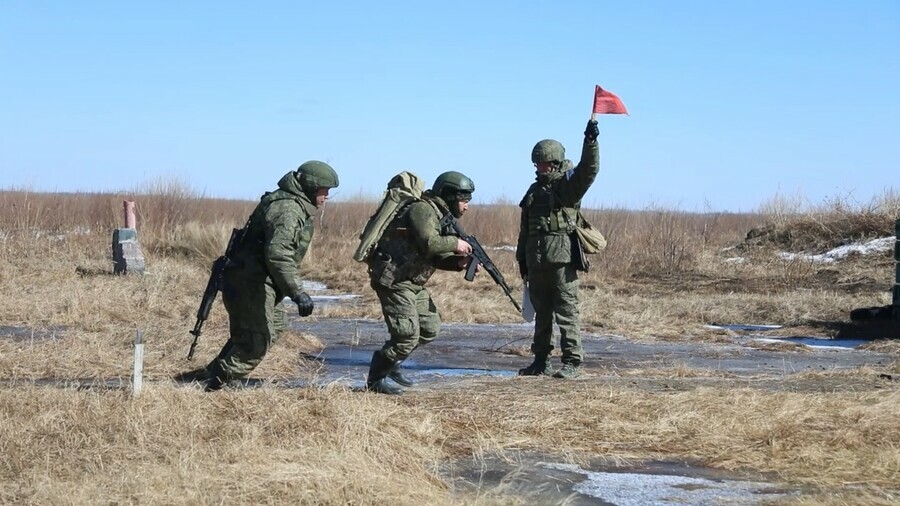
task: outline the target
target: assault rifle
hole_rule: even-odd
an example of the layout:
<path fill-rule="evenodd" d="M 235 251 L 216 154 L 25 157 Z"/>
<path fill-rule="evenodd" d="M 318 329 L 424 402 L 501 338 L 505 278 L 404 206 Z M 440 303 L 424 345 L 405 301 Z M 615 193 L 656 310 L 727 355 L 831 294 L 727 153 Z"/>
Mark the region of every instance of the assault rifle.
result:
<path fill-rule="evenodd" d="M 209 278 L 196 317 L 197 319 L 193 329 L 189 332 L 194 336 L 187 358 L 188 360 L 192 360 L 198 341 L 200 337 L 203 324 L 207 319 L 218 292 L 222 287 L 222 280 L 225 269 L 232 260 L 236 250 L 241 243 L 248 227 L 246 226 L 241 229 L 233 229 L 227 246 L 224 255 L 220 256 L 213 262 Z"/>
<path fill-rule="evenodd" d="M 474 236 L 468 234 L 464 231 L 456 218 L 449 213 L 442 218 L 440 227 L 451 226 L 458 237 L 470 244 L 472 248 L 471 259 L 465 275 L 466 281 L 473 281 L 477 271 L 478 266 L 481 264 L 491 277 L 502 289 L 509 298 L 519 313 L 523 313 L 520 305 L 514 297 L 502 274 L 488 255 L 482 246 Z"/>

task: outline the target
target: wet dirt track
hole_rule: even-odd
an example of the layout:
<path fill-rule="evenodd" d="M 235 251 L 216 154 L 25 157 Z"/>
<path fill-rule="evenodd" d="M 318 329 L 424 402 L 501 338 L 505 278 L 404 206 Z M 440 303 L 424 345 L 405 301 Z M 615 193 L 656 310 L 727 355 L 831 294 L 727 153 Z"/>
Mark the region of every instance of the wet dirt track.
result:
<path fill-rule="evenodd" d="M 757 342 L 753 334 L 733 337 L 730 342 L 657 342 L 637 341 L 618 336 L 583 333 L 586 360 L 584 380 L 623 381 L 650 389 L 682 389 L 693 385 L 714 383 L 753 386 L 770 389 L 833 391 L 842 387 L 858 389 L 861 383 L 876 387 L 885 380 L 875 375 L 839 375 L 835 378 L 816 376 L 814 381 L 805 381 L 803 373 L 841 372 L 866 367 L 877 369 L 889 366 L 895 360 L 891 355 L 843 347 L 828 347 L 831 340 L 821 339 L 822 346 L 790 346 L 785 350 L 771 350 L 752 347 Z M 450 324 L 443 325 L 441 335 L 432 343 L 417 350 L 404 364 L 408 374 L 425 389 L 432 385 L 445 387 L 455 379 L 477 376 L 511 377 L 532 360 L 528 351 L 532 334 L 531 324 Z M 319 366 L 317 377 L 320 382 L 342 381 L 354 386 L 362 385 L 372 353 L 387 339 L 386 326 L 379 320 L 332 319 L 319 321 L 299 320 L 294 322 L 294 329 L 317 336 L 325 346 L 320 352 L 303 356 L 307 360 L 314 360 Z M 559 358 L 554 356 L 554 366 L 559 367 Z"/>

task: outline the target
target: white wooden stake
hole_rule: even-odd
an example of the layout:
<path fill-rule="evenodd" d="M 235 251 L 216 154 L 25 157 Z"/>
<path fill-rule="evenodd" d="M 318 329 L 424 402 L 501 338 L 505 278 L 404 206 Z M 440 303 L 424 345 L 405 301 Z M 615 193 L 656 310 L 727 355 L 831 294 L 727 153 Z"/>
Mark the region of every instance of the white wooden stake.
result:
<path fill-rule="evenodd" d="M 133 396 L 135 397 L 140 394 L 142 387 L 143 350 L 143 331 L 139 330 L 136 333 L 134 355 L 133 390 Z"/>

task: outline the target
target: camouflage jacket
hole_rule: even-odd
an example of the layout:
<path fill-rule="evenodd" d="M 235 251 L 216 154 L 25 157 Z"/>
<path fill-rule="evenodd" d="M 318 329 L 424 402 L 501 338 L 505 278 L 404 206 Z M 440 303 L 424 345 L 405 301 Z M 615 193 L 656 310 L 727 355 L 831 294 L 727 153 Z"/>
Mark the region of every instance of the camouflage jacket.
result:
<path fill-rule="evenodd" d="M 440 198 L 426 191 L 421 200 L 417 200 L 403 208 L 389 224 L 369 261 L 369 273 L 372 281 L 385 286 L 389 286 L 409 280 L 418 285 L 424 285 L 437 268 L 456 268 L 454 252 L 458 241 L 451 228 L 441 227 L 440 221 L 449 211 L 447 204 Z"/>
<path fill-rule="evenodd" d="M 279 180 L 277 190 L 265 193 L 250 217 L 244 238 L 235 256 L 236 269 L 232 274 L 242 278 L 260 280 L 272 285 L 280 297 L 292 297 L 302 291 L 302 283 L 299 276 L 298 268 L 306 253 L 313 235 L 313 214 L 316 207 L 303 192 L 292 170 Z"/>
<path fill-rule="evenodd" d="M 517 262 L 531 270 L 541 267 L 565 264 L 572 262 L 571 242 L 569 236 L 574 230 L 577 214 L 582 198 L 593 183 L 599 171 L 599 148 L 597 142 L 585 139 L 580 160 L 576 167 L 537 175 L 536 182 L 530 186 L 520 204 L 521 210 L 520 228 L 516 253 Z"/>

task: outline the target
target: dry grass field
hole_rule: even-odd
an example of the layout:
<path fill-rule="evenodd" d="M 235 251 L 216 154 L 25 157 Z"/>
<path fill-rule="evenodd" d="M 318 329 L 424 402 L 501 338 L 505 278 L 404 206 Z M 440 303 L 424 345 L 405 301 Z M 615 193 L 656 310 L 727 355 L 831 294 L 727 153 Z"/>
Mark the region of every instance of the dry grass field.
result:
<path fill-rule="evenodd" d="M 301 389 L 259 388 L 207 394 L 169 379 L 190 366 L 183 358 L 211 260 L 221 253 L 231 228 L 242 224 L 255 202 L 206 199 L 178 184 L 161 184 L 138 195 L 48 194 L 8 190 L 0 194 L 0 326 L 36 329 L 32 336 L 0 336 L 0 502 L 24 504 L 516 504 L 530 501 L 499 489 L 457 491 L 437 471 L 443 462 L 515 451 L 547 452 L 577 463 L 601 456 L 628 461 L 647 459 L 684 460 L 719 469 L 760 474 L 804 491 L 782 501 L 793 504 L 896 504 L 900 499 L 900 381 L 854 381 L 871 375 L 900 375 L 898 360 L 880 370 L 809 373 L 777 389 L 714 381 L 671 390 L 644 389 L 616 370 L 577 382 L 469 379 L 463 388 L 424 389 L 396 398 L 357 392 L 337 386 Z M 648 341 L 717 341 L 723 336 L 704 327 L 709 323 L 762 323 L 783 325 L 782 333 L 834 335 L 853 308 L 890 304 L 894 270 L 892 252 L 825 263 L 780 259 L 778 251 L 821 253 L 842 243 L 893 235 L 900 208 L 900 196 L 888 193 L 868 203 L 829 202 L 804 206 L 776 197 L 752 214 L 690 213 L 674 209 L 592 210 L 585 214 L 609 239 L 608 251 L 592 257 L 592 270 L 583 277 L 582 321 L 586 330 Z M 380 312 L 362 265 L 351 260 L 357 234 L 377 203 L 361 200 L 330 203 L 317 219 L 316 236 L 300 273 L 337 291 L 362 294 L 362 304 L 319 312 L 318 317 L 379 318 Z M 450 273 L 437 273 L 430 285 L 446 322 L 514 322 L 518 317 L 501 291 L 484 275 L 471 284 Z M 519 211 L 512 202 L 475 203 L 462 222 L 488 248 L 514 290 L 521 290 L 512 251 L 501 248 L 515 244 Z M 145 276 L 112 276 L 110 234 L 121 222 L 122 198 L 137 200 L 139 238 L 149 267 Z M 297 352 L 317 349 L 317 336 L 292 332 L 273 350 L 253 376 L 271 378 L 303 375 Z M 145 391 L 135 399 L 127 389 L 60 387 L 56 380 L 130 379 L 135 331 L 145 332 Z M 228 333 L 224 309 L 218 301 L 197 351 L 202 360 L 213 355 Z M 715 374 L 673 366 L 640 372 L 643 377 L 686 378 Z M 899 357 L 898 341 L 880 340 L 870 346 Z M 64 338 L 47 338 L 46 329 L 60 329 Z"/>

